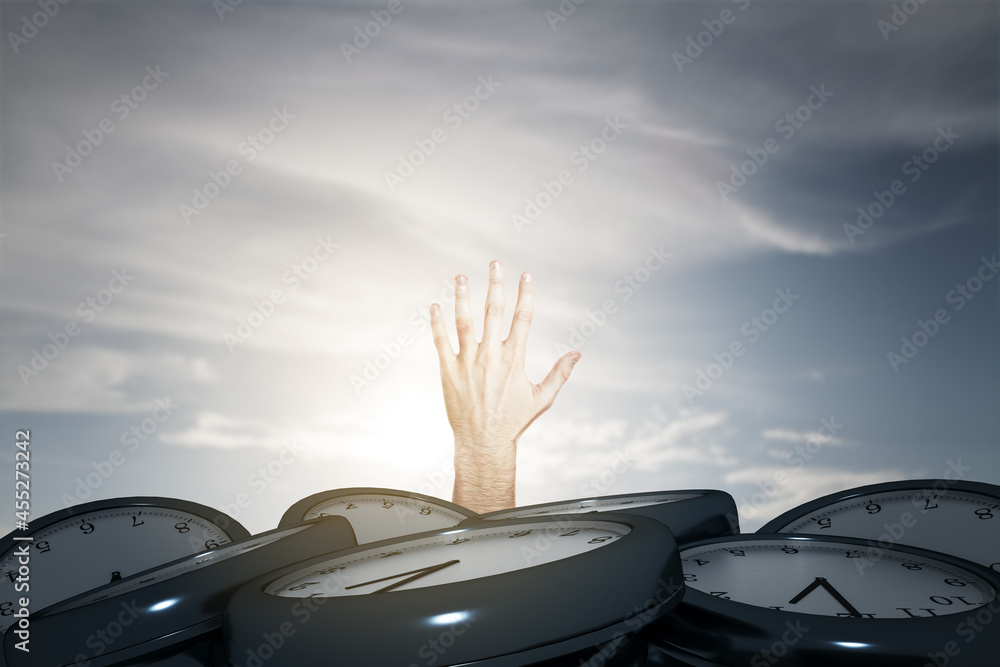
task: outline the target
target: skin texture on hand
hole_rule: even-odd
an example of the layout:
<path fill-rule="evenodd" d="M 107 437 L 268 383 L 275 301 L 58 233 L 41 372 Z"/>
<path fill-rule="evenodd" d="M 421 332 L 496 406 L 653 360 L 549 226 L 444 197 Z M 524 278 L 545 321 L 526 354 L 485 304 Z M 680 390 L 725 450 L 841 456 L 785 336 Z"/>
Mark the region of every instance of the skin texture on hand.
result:
<path fill-rule="evenodd" d="M 522 273 L 511 329 L 507 338 L 500 340 L 505 308 L 503 270 L 500 262 L 494 260 L 490 265 L 482 342 L 477 343 L 467 277 L 460 274 L 455 279 L 455 319 L 459 345 L 458 355 L 453 351 L 440 305 L 435 303 L 430 310 L 432 331 L 438 355 L 447 416 L 455 436 L 455 480 L 453 502 L 479 513 L 515 507 L 516 450 L 519 438 L 531 423 L 550 407 L 582 354 L 576 350 L 558 359 L 542 382 L 535 384 L 528 380 L 524 369 L 527 335 L 533 315 L 534 283 L 530 273 Z"/>

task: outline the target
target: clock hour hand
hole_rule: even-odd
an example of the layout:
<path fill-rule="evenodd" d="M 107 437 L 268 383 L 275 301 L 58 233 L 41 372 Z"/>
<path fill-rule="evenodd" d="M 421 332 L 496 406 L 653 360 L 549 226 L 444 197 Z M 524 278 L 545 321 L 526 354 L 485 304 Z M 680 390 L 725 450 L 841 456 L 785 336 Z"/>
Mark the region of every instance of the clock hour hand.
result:
<path fill-rule="evenodd" d="M 345 587 L 345 590 L 351 589 L 396 578 L 408 575 L 414 575 L 373 592 L 376 593 L 386 592 L 443 569 L 449 566 L 461 562 L 458 560 L 452 560 L 440 564 L 376 579 L 361 583 Z"/>
<path fill-rule="evenodd" d="M 822 587 L 854 617 L 862 617 L 861 613 L 847 601 L 845 597 L 830 584 L 828 580 L 822 577 L 816 577 L 815 580 L 789 601 L 789 604 L 796 604 L 817 588 Z"/>

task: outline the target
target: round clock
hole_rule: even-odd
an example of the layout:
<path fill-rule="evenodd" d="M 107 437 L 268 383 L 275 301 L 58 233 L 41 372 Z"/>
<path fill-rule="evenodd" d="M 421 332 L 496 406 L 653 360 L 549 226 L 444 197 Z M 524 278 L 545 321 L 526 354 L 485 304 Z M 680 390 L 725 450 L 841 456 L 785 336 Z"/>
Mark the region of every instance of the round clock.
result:
<path fill-rule="evenodd" d="M 617 641 L 623 655 L 636 647 L 627 645 L 633 634 L 677 604 L 684 591 L 675 542 L 668 528 L 647 517 L 610 513 L 601 515 L 566 515 L 480 522 L 361 546 L 273 572 L 244 586 L 229 600 L 222 628 L 230 663 L 241 666 L 279 654 L 282 664 L 310 667 L 327 666 L 333 653 L 340 664 L 370 667 L 403 667 L 420 664 L 514 666 L 552 660 Z"/>
<path fill-rule="evenodd" d="M 30 617 L 30 653 L 17 649 L 18 638 L 13 630 L 4 636 L 4 654 L 10 667 L 55 666 L 85 664 L 94 667 L 163 659 L 168 661 L 194 659 L 195 655 L 164 657 L 218 629 L 224 605 L 230 594 L 242 584 L 264 573 L 295 562 L 356 544 L 350 524 L 341 517 L 329 517 L 271 531 L 156 567 L 32 613 Z"/>
<path fill-rule="evenodd" d="M 866 542 L 855 538 L 756 534 L 712 539 L 687 545 L 681 552 L 687 591 L 683 602 L 655 627 L 653 643 L 675 661 L 658 664 L 715 665 L 775 665 L 822 667 L 848 665 L 863 667 L 921 666 L 939 655 L 949 665 L 981 666 L 993 663 L 1000 648 L 1000 633 L 982 629 L 1000 609 L 1000 575 L 977 564 L 934 551 L 902 546 L 884 550 L 877 560 L 864 556 Z"/>
<path fill-rule="evenodd" d="M 873 553 L 884 547 L 901 544 L 942 551 L 1000 570 L 1000 486 L 983 483 L 940 479 L 923 479 L 876 484 L 855 488 L 825 496 L 788 511 L 768 523 L 758 533 L 800 533 L 849 536 L 869 540 Z"/>
<path fill-rule="evenodd" d="M 520 518 L 558 514 L 567 514 L 606 511 L 641 515 L 656 519 L 670 528 L 678 544 L 720 536 L 739 533 L 737 508 L 733 499 L 728 493 L 716 490 L 678 490 L 614 495 L 586 498 L 520 507 L 483 514 L 479 518 L 486 520 Z"/>
<path fill-rule="evenodd" d="M 27 529 L 15 531 L 5 536 L 0 542 L 0 633 L 10 626 L 20 606 L 17 601 L 24 596 L 30 598 L 32 610 L 37 610 L 75 595 L 171 560 L 217 547 L 233 540 L 249 537 L 249 533 L 235 519 L 204 505 L 176 499 L 153 497 L 127 497 L 87 503 L 41 517 L 30 522 Z M 22 565 L 27 565 L 31 577 L 26 582 L 18 573 Z"/>
<path fill-rule="evenodd" d="M 355 532 L 358 544 L 362 544 L 426 531 L 455 526 L 460 522 L 477 515 L 471 511 L 452 503 L 430 496 L 404 491 L 380 488 L 346 488 L 317 493 L 297 502 L 285 512 L 278 525 L 282 526 L 322 516 L 335 515 L 343 516 L 349 520 Z"/>

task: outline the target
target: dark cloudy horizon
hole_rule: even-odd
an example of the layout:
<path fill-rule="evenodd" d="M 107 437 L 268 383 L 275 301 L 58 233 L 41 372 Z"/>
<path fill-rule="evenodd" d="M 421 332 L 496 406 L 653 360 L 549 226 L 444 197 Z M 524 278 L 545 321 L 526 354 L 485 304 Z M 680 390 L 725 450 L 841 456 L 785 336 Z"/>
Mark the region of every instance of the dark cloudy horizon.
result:
<path fill-rule="evenodd" d="M 85 500 L 141 495 L 179 497 L 227 510 L 248 497 L 237 518 L 254 533 L 273 528 L 288 505 L 316 491 L 355 486 L 397 487 L 450 499 L 452 445 L 426 313 L 432 300 L 449 300 L 453 275 L 466 272 L 480 308 L 490 259 L 505 263 L 509 324 L 518 274 L 530 269 L 537 284 L 536 310 L 528 345 L 528 377 L 539 382 L 562 350 L 579 348 L 584 355 L 552 408 L 527 430 L 519 446 L 518 504 L 651 490 L 718 487 L 735 496 L 747 531 L 799 503 L 839 489 L 887 480 L 942 477 L 962 465 L 964 478 L 1000 484 L 1000 291 L 998 287 L 998 5 L 991 2 L 929 2 L 902 18 L 889 2 L 563 2 L 414 2 L 76 2 L 41 20 L 38 2 L 3 2 L 0 72 L 0 422 L 12 453 L 15 429 L 31 428 L 33 517 Z M 13 476 L 3 476 L 0 495 L 13 499 Z"/>

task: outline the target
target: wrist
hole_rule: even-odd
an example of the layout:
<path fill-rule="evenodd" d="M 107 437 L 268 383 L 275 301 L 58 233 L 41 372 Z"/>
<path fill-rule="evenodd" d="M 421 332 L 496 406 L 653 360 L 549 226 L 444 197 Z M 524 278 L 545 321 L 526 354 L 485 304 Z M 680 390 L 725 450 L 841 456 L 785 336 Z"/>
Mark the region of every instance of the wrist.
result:
<path fill-rule="evenodd" d="M 516 451 L 517 439 L 488 442 L 481 442 L 467 437 L 455 436 L 455 478 L 453 501 L 465 508 L 480 513 L 515 507 Z"/>

